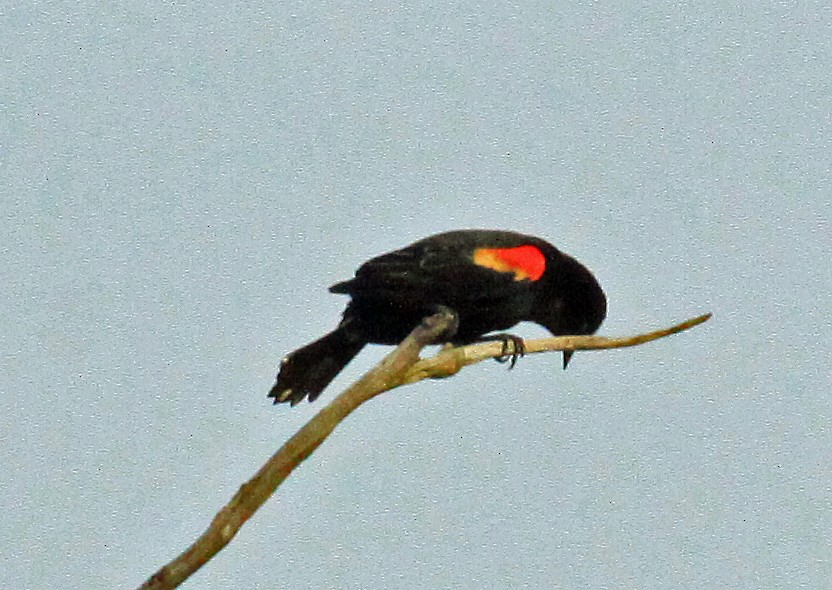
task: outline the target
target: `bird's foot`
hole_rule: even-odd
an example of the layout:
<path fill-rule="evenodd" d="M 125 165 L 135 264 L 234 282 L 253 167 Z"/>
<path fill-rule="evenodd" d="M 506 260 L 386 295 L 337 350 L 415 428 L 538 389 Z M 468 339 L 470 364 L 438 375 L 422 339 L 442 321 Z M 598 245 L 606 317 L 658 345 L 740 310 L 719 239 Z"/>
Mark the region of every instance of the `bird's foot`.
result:
<path fill-rule="evenodd" d="M 525 356 L 526 350 L 525 343 L 523 339 L 515 335 L 507 333 L 498 333 L 481 338 L 481 341 L 497 341 L 502 342 L 502 349 L 500 357 L 495 358 L 496 362 L 504 363 L 509 362 L 509 369 L 513 369 L 519 358 Z"/>
<path fill-rule="evenodd" d="M 423 319 L 423 323 L 427 323 L 431 321 L 432 317 L 436 315 L 440 315 L 450 319 L 450 324 L 447 329 L 442 332 L 436 339 L 436 344 L 440 344 L 453 341 L 453 337 L 456 335 L 459 325 L 459 315 L 452 309 L 443 305 L 437 305 L 433 310 L 433 314 Z"/>

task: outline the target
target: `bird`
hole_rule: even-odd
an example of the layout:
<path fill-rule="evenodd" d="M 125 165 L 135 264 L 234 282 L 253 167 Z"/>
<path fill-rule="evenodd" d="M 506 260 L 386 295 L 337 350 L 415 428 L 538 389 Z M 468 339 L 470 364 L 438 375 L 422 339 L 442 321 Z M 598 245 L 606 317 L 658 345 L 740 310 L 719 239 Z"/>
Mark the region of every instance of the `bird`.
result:
<path fill-rule="evenodd" d="M 294 406 L 306 398 L 313 402 L 347 364 L 368 344 L 397 345 L 425 318 L 441 310 L 452 311 L 456 322 L 437 344 L 463 345 L 486 340 L 503 340 L 506 355 L 509 340 L 513 345 L 512 364 L 523 351 L 522 339 L 510 334 L 498 333 L 524 321 L 536 323 L 556 336 L 594 334 L 606 317 L 607 299 L 597 280 L 584 265 L 541 238 L 503 230 L 468 229 L 443 232 L 420 240 L 400 249 L 372 258 L 357 269 L 353 278 L 333 285 L 329 289 L 331 293 L 350 295 L 350 300 L 337 327 L 322 337 L 290 353 L 282 359 L 276 381 L 267 396 L 274 404 L 287 402 Z M 573 352 L 564 350 L 563 369 L 568 365 Z"/>

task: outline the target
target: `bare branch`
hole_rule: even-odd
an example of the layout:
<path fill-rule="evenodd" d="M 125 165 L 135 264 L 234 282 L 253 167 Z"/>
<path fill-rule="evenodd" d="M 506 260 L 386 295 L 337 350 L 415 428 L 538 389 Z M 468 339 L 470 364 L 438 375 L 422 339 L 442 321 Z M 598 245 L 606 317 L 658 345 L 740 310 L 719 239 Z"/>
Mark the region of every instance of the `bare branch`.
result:
<path fill-rule="evenodd" d="M 363 403 L 378 394 L 399 385 L 406 370 L 418 360 L 421 349 L 435 341 L 455 320 L 450 313 L 439 313 L 426 319 L 391 353 L 380 363 L 318 413 L 277 451 L 249 482 L 244 484 L 233 498 L 215 517 L 207 530 L 183 553 L 148 579 L 140 588 L 158 590 L 175 588 L 209 560 L 233 538 L 241 527 L 300 463 L 316 449 L 343 419 Z"/>
<path fill-rule="evenodd" d="M 230 542 L 242 526 L 301 462 L 309 456 L 329 435 L 342 420 L 364 402 L 387 390 L 427 378 L 441 378 L 455 374 L 463 367 L 486 359 L 504 356 L 502 343 L 489 343 L 446 349 L 431 359 L 419 360 L 419 352 L 426 346 L 438 340 L 455 319 L 451 314 L 442 312 L 427 318 L 392 352 L 380 363 L 318 413 L 277 451 L 250 481 L 244 484 L 230 501 L 215 517 L 206 531 L 183 553 L 150 577 L 139 589 L 158 590 L 176 588 Z M 706 314 L 666 329 L 628 338 L 609 338 L 590 336 L 572 336 L 525 341 L 526 354 L 557 350 L 590 350 L 633 346 L 685 330 L 707 321 L 712 314 Z"/>
<path fill-rule="evenodd" d="M 703 323 L 712 317 L 712 313 L 707 313 L 670 327 L 634 336 L 617 338 L 594 336 L 568 336 L 537 339 L 524 341 L 526 354 L 556 351 L 595 350 L 629 347 L 659 339 L 691 328 Z M 446 348 L 434 357 L 422 360 L 411 366 L 404 378 L 403 383 L 412 383 L 428 378 L 436 379 L 452 376 L 466 366 L 486 360 L 505 356 L 505 351 L 501 342 L 489 342 L 460 347 Z"/>

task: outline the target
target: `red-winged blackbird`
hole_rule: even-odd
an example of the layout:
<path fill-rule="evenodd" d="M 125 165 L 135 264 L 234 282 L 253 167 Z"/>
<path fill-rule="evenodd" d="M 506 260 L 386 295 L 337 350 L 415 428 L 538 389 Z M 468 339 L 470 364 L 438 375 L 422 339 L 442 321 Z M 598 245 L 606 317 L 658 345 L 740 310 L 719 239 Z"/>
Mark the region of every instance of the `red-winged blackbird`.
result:
<path fill-rule="evenodd" d="M 488 333 L 509 328 L 522 321 L 536 322 L 555 335 L 593 334 L 606 316 L 606 296 L 589 269 L 542 239 L 511 232 L 486 230 L 462 230 L 438 234 L 418 241 L 402 249 L 373 258 L 358 268 L 353 279 L 332 285 L 330 292 L 348 294 L 352 297 L 336 330 L 284 357 L 275 384 L 268 395 L 275 403 L 289 402 L 294 406 L 306 397 L 313 401 L 355 355 L 368 343 L 397 345 L 426 317 L 445 307 L 455 313 L 458 323 L 455 332 L 445 339 L 452 344 L 466 344 L 481 340 Z M 497 339 L 514 340 L 515 347 L 523 341 L 510 335 L 498 335 Z M 565 369 L 572 352 L 564 352 Z"/>

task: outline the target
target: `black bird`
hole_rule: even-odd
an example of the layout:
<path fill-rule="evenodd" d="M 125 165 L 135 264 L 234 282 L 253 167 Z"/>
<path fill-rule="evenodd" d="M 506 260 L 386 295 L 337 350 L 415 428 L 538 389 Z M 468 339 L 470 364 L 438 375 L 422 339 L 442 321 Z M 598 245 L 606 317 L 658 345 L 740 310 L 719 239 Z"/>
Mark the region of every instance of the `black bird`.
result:
<path fill-rule="evenodd" d="M 491 230 L 460 230 L 438 234 L 418 241 L 404 248 L 371 259 L 357 270 L 353 279 L 335 284 L 328 290 L 350 295 L 351 299 L 337 328 L 321 338 L 287 355 L 282 361 L 277 380 L 268 395 L 276 403 L 289 402 L 294 406 L 306 397 L 312 402 L 358 352 L 368 343 L 395 345 L 402 341 L 424 318 L 444 307 L 453 311 L 458 321 L 455 332 L 447 336 L 447 341 L 458 346 L 490 338 L 514 341 L 513 356 L 522 351 L 522 339 L 504 334 L 488 337 L 489 333 L 507 329 L 522 321 L 536 322 L 555 335 L 594 334 L 606 316 L 606 297 L 596 279 L 586 267 L 542 239 L 511 232 Z M 573 353 L 564 352 L 564 369 Z"/>

